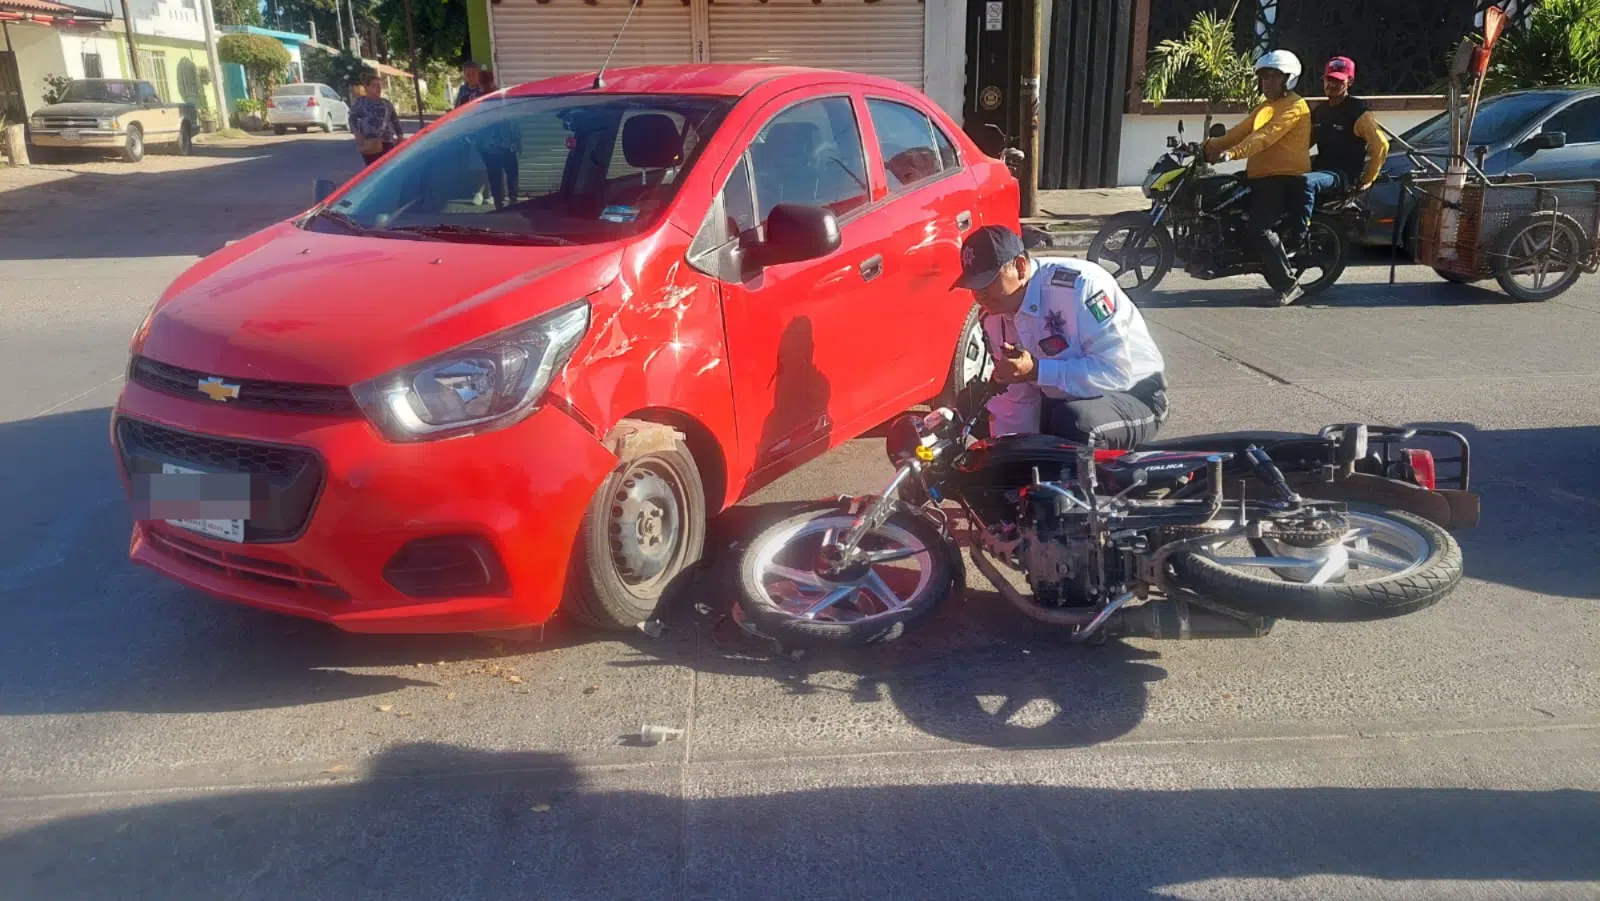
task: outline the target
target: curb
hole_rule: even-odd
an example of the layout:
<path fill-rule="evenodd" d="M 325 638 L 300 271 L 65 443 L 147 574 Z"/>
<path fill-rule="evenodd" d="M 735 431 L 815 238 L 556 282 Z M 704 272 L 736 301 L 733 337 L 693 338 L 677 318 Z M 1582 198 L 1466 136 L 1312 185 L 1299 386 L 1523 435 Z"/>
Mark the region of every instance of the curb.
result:
<path fill-rule="evenodd" d="M 1083 250 L 1089 247 L 1096 233 L 1091 231 L 1057 231 L 1024 225 L 1022 235 L 1025 246 L 1030 249 L 1045 248 L 1057 250 Z"/>

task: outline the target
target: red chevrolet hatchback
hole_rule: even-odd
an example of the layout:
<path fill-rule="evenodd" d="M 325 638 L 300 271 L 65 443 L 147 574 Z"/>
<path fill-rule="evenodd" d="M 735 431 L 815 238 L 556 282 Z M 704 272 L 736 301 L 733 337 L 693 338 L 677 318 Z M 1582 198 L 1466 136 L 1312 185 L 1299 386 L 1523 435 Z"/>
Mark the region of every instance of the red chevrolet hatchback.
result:
<path fill-rule="evenodd" d="M 922 94 L 879 77 L 798 68 L 684 66 L 565 76 L 498 92 L 440 119 L 301 215 L 265 229 L 203 260 L 170 286 L 133 337 L 126 384 L 112 420 L 112 439 L 135 510 L 131 559 L 185 584 L 225 599 L 367 632 L 494 631 L 542 624 L 560 607 L 599 627 L 625 628 L 651 617 L 677 576 L 701 557 L 708 517 L 804 462 L 974 375 L 984 360 L 971 294 L 953 290 L 963 234 L 988 223 L 1018 226 L 1018 183 Z"/>

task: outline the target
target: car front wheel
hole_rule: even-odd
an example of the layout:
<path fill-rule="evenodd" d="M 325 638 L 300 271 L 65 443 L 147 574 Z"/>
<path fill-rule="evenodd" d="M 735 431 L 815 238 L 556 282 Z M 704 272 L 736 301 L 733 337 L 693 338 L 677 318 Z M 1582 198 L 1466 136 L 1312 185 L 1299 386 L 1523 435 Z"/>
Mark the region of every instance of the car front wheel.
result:
<path fill-rule="evenodd" d="M 130 163 L 138 163 L 144 158 L 144 144 L 141 127 L 135 124 L 129 127 L 122 154 L 123 160 Z"/>
<path fill-rule="evenodd" d="M 566 601 L 568 612 L 587 625 L 609 630 L 628 630 L 657 616 L 703 554 L 707 527 L 707 502 L 698 468 L 682 434 L 663 424 L 639 420 L 623 420 L 613 432 L 612 446 L 620 461 L 593 496 L 585 515 L 573 555 Z"/>

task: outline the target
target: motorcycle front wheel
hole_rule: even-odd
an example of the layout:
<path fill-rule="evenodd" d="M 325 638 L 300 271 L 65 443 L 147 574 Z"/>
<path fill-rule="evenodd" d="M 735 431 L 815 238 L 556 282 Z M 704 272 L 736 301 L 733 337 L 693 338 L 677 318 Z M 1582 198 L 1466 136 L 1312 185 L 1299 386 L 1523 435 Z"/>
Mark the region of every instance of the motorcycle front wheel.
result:
<path fill-rule="evenodd" d="M 1151 293 L 1172 269 L 1177 254 L 1173 236 L 1163 224 L 1152 225 L 1149 212 L 1133 211 L 1118 214 L 1110 218 L 1092 240 L 1087 253 L 1087 260 L 1105 268 L 1131 298 L 1137 299 Z"/>
<path fill-rule="evenodd" d="M 945 537 L 924 518 L 902 511 L 892 514 L 881 528 L 863 538 L 861 548 L 871 560 L 856 571 L 834 580 L 817 575 L 814 565 L 824 539 L 839 540 L 853 525 L 856 517 L 837 504 L 801 512 L 775 523 L 754 536 L 740 557 L 738 605 L 755 630 L 790 647 L 881 643 L 899 638 L 910 626 L 932 613 L 954 590 L 958 573 Z"/>

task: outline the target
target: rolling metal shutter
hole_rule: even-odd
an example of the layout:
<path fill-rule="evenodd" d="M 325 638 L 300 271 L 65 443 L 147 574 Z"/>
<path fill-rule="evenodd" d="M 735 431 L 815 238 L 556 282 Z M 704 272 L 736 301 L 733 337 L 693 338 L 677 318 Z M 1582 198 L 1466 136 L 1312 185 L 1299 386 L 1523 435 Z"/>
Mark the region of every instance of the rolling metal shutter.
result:
<path fill-rule="evenodd" d="M 559 75 L 594 71 L 602 64 L 629 12 L 629 0 L 596 0 L 593 6 L 581 0 L 503 0 L 490 4 L 497 83 L 503 87 Z M 683 64 L 694 61 L 690 7 L 679 0 L 647 0 L 637 7 L 609 65 L 614 69 L 630 66 Z"/>
<path fill-rule="evenodd" d="M 708 53 L 711 62 L 753 62 L 830 68 L 888 77 L 922 90 L 924 61 L 924 5 L 918 0 L 823 0 L 819 4 L 808 0 L 715 0 L 710 4 Z"/>

